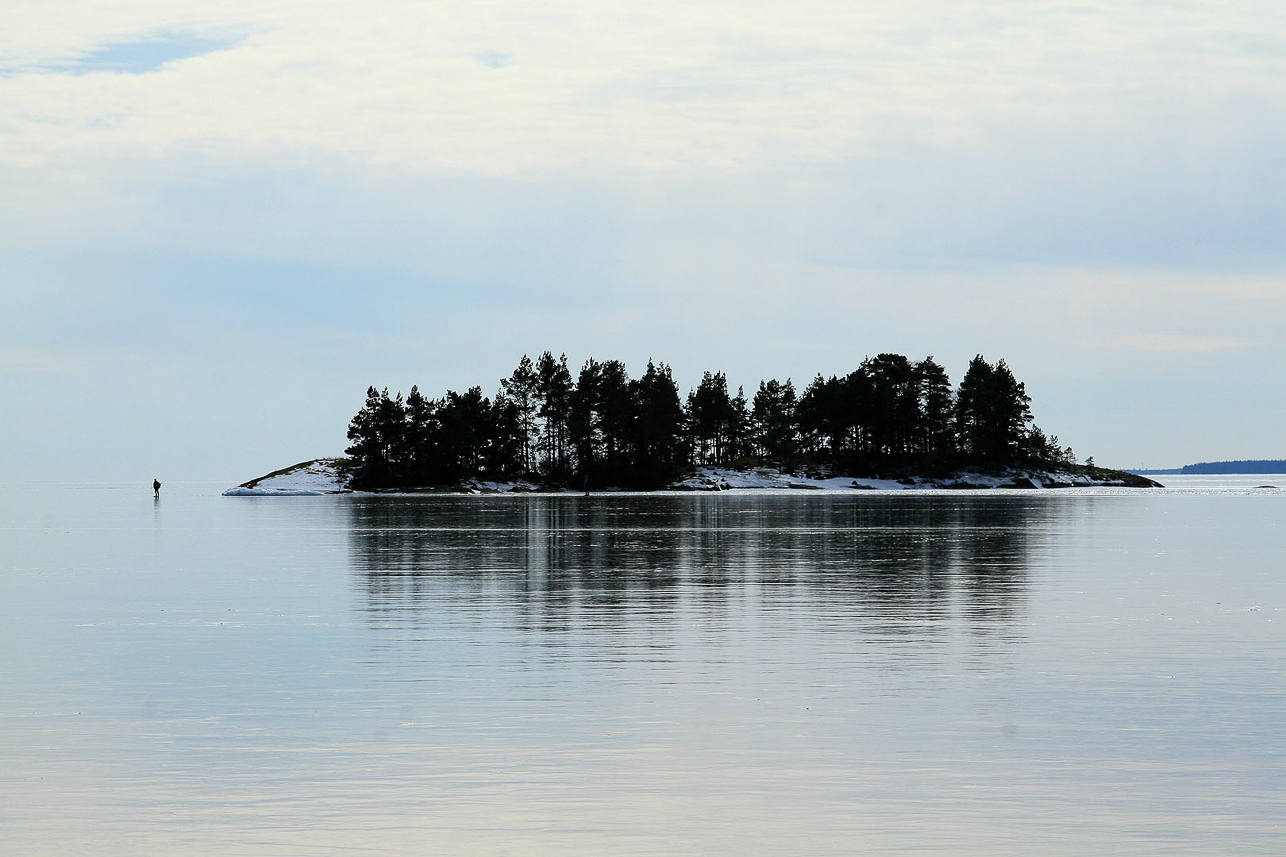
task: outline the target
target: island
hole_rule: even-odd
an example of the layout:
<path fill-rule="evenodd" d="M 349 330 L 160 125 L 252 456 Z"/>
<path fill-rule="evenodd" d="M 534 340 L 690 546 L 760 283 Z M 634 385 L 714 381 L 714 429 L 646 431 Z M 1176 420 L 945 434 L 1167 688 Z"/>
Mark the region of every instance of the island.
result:
<path fill-rule="evenodd" d="M 1185 465 L 1181 468 L 1161 469 L 1141 469 L 1130 471 L 1143 475 L 1228 475 L 1279 474 L 1286 473 L 1286 460 L 1278 459 L 1257 459 L 1253 460 L 1240 460 L 1205 462 Z"/>
<path fill-rule="evenodd" d="M 414 385 L 406 397 L 369 386 L 364 404 L 348 425 L 346 458 L 315 459 L 257 478 L 224 493 L 232 496 L 337 493 L 700 491 L 784 489 L 812 490 L 1050 488 L 1077 486 L 1161 487 L 1145 476 L 1095 466 L 1092 457 L 1081 464 L 1071 449 L 1035 426 L 1026 389 L 1003 360 L 992 364 L 979 354 L 970 363 L 957 387 L 932 356 L 916 361 L 889 352 L 865 359 L 847 376 L 817 377 L 798 393 L 791 379 L 761 381 L 753 396 L 731 392 L 724 372 L 704 372 L 698 386 L 682 398 L 669 365 L 650 361 L 641 377 L 630 379 L 623 361 L 587 359 L 574 379 L 566 358 L 547 351 L 534 361 L 526 355 L 490 398 L 478 386 L 429 399 Z"/>

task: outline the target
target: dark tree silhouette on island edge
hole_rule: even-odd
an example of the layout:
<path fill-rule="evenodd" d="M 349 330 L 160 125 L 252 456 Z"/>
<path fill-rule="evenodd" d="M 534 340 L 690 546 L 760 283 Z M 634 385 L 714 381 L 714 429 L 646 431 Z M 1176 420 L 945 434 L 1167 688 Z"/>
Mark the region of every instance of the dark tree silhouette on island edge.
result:
<path fill-rule="evenodd" d="M 491 398 L 478 386 L 431 400 L 413 386 L 406 398 L 372 386 L 347 431 L 353 487 L 366 490 L 423 488 L 456 485 L 470 479 L 502 481 L 526 480 L 552 487 L 652 489 L 666 485 L 698 465 L 745 467 L 768 465 L 882 478 L 945 474 L 957 469 L 1060 468 L 1076 466 L 1075 454 L 1034 425 L 1026 390 L 1003 360 L 991 365 L 981 354 L 971 361 L 958 388 L 953 389 L 946 371 L 929 356 L 918 362 L 887 352 L 865 360 L 848 376 L 817 377 L 799 393 L 791 380 L 764 380 L 749 400 L 741 387 L 731 396 L 724 372 L 705 372 L 697 388 L 682 398 L 668 364 L 649 361 L 642 376 L 631 380 L 622 361 L 588 359 L 574 379 L 565 356 L 546 351 L 535 362 L 525 355 Z"/>

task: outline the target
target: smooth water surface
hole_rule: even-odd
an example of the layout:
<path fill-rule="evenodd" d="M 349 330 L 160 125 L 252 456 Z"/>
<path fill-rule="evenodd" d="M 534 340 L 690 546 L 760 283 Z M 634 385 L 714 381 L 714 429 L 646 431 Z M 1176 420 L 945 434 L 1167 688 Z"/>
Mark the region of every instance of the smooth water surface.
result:
<path fill-rule="evenodd" d="M 1179 491 L 682 495 L 678 496 L 219 498 L 219 486 L 169 485 L 158 502 L 145 486 L 0 486 L 0 854 L 604 854 L 1103 853 L 1278 854 L 1286 852 L 1286 494 L 1261 475 L 1233 491 L 1200 480 Z"/>

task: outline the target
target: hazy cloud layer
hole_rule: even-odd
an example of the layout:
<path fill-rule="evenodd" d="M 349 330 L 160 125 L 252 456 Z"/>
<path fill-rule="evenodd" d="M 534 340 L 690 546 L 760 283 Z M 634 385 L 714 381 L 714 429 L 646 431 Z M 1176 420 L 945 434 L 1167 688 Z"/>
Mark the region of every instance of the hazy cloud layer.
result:
<path fill-rule="evenodd" d="M 9 130 L 1 153 L 11 162 L 200 152 L 214 159 L 353 157 L 425 172 L 460 169 L 493 175 L 797 168 L 861 157 L 901 157 L 910 150 L 960 153 L 1035 143 L 1048 153 L 1060 139 L 1089 143 L 1164 147 L 1153 154 L 1199 161 L 1227 147 L 1268 142 L 1282 131 L 1285 13 L 1277 3 L 1088 3 L 993 2 L 613 4 L 556 3 L 232 3 L 178 10 L 164 4 L 43 3 L 26 5 L 9 18 L 0 46 L 6 69 L 36 71 L 88 60 L 114 45 L 146 42 L 163 32 L 222 42 L 242 36 L 234 48 L 165 64 L 156 75 L 19 74 L 3 81 Z"/>

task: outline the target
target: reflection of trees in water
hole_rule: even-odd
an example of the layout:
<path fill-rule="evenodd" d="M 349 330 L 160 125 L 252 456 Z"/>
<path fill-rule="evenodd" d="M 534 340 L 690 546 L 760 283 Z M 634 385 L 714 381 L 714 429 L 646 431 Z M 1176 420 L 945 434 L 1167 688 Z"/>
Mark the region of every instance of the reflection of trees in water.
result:
<path fill-rule="evenodd" d="M 1033 499 L 1017 498 L 975 498 L 975 502 L 963 504 L 958 531 L 959 557 L 957 564 L 957 586 L 960 602 L 972 621 L 966 624 L 976 630 L 984 630 L 1015 620 L 1024 603 L 1032 535 L 1048 533 L 1048 514 L 1052 504 Z"/>
<path fill-rule="evenodd" d="M 673 613 L 680 564 L 673 534 L 683 525 L 683 509 L 671 504 L 648 504 L 648 498 L 632 498 L 634 502 L 595 503 L 596 498 L 534 496 L 487 498 L 430 497 L 424 498 L 377 498 L 353 502 L 350 536 L 354 546 L 354 566 L 361 576 L 371 614 L 385 616 L 447 596 L 462 604 L 505 599 L 529 627 L 556 630 L 592 625 L 611 626 L 630 620 L 662 620 Z M 425 597 L 430 588 L 436 597 Z"/>
<path fill-rule="evenodd" d="M 422 618 L 425 607 L 485 606 L 515 612 L 522 628 L 547 631 L 574 630 L 608 632 L 688 615 L 702 622 L 719 616 L 737 602 L 743 610 L 804 611 L 814 620 L 857 626 L 882 635 L 936 636 L 956 613 L 976 633 L 1004 632 L 1022 613 L 1032 537 L 1044 535 L 1053 506 L 1046 498 L 960 496 L 770 496 L 757 495 L 591 496 L 355 498 L 350 505 L 353 558 L 372 619 Z"/>

